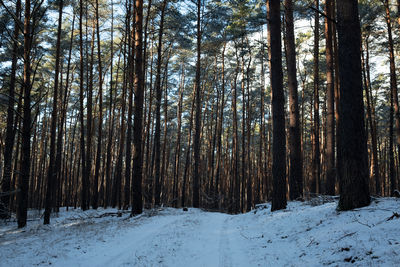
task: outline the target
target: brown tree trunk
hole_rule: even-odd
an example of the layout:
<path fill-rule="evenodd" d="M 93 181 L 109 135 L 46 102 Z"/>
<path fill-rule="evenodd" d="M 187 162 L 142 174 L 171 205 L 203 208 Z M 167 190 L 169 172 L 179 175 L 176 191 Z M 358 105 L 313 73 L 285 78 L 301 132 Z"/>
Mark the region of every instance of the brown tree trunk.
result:
<path fill-rule="evenodd" d="M 51 210 L 54 205 L 55 190 L 54 186 L 56 182 L 57 175 L 57 171 L 55 168 L 55 162 L 56 154 L 55 156 L 56 144 L 56 134 L 58 111 L 57 107 L 59 103 L 58 98 L 58 91 L 60 68 L 60 56 L 61 50 L 60 46 L 61 38 L 62 16 L 63 12 L 63 0 L 59 1 L 59 10 L 58 25 L 56 46 L 55 65 L 54 91 L 53 94 L 53 108 L 51 118 L 50 141 L 49 165 L 48 170 L 47 181 L 46 198 L 45 203 L 44 224 L 50 224 L 50 216 Z"/>
<path fill-rule="evenodd" d="M 334 105 L 334 83 L 333 46 L 333 42 L 332 35 L 336 33 L 334 33 L 332 28 L 332 24 L 333 12 L 334 6 L 332 0 L 325 0 L 325 12 L 328 17 L 325 20 L 325 27 L 326 49 L 326 62 L 327 66 L 326 75 L 327 78 L 326 93 L 327 110 L 326 125 L 327 130 L 326 137 L 326 194 L 331 195 L 335 195 L 335 182 L 336 178 L 335 167 L 335 128 Z"/>
<path fill-rule="evenodd" d="M 81 173 L 82 173 L 81 202 L 81 206 L 82 210 L 87 210 L 87 198 L 88 180 L 86 176 L 86 162 L 85 139 L 84 116 L 84 66 L 83 43 L 83 31 L 82 27 L 83 11 L 83 0 L 80 0 L 79 5 L 80 14 L 79 15 L 79 32 L 80 36 L 79 40 L 80 52 L 80 93 L 79 97 L 80 105 L 80 121 L 81 127 L 80 146 L 81 152 L 80 156 L 82 161 Z"/>
<path fill-rule="evenodd" d="M 190 119 L 188 133 L 188 142 L 186 150 L 186 154 L 184 172 L 182 189 L 181 198 L 181 206 L 184 207 L 186 203 L 186 193 L 187 183 L 188 177 L 187 179 L 189 169 L 190 161 L 191 144 L 192 140 L 191 141 L 192 135 L 193 122 L 195 103 L 195 94 L 196 92 L 194 87 L 191 108 Z"/>
<path fill-rule="evenodd" d="M 160 180 L 160 172 L 161 164 L 160 166 L 161 156 L 161 101 L 162 97 L 161 78 L 162 52 L 162 39 L 164 27 L 164 17 L 166 6 L 168 1 L 164 0 L 161 8 L 160 21 L 160 25 L 158 37 L 157 56 L 157 66 L 155 86 L 156 92 L 156 119 L 154 141 L 154 169 L 155 181 L 154 196 L 155 206 L 159 206 L 160 204 L 161 185 Z"/>
<path fill-rule="evenodd" d="M 180 164 L 181 142 L 181 127 L 182 121 L 181 123 L 182 109 L 183 95 L 185 84 L 185 74 L 184 63 L 182 62 L 181 76 L 181 80 L 178 95 L 179 93 L 179 98 L 177 106 L 178 110 L 177 111 L 177 123 L 178 121 L 177 130 L 177 135 L 175 153 L 174 167 L 173 188 L 173 204 L 172 202 L 173 207 L 177 207 L 178 203 L 178 186 L 179 180 Z"/>
<path fill-rule="evenodd" d="M 96 23 L 97 45 L 98 66 L 99 84 L 99 106 L 98 127 L 97 146 L 97 150 L 95 166 L 95 175 L 94 173 L 92 192 L 93 192 L 92 201 L 92 208 L 97 210 L 98 204 L 98 184 L 99 180 L 100 166 L 102 151 L 102 139 L 103 117 L 103 92 L 102 88 L 103 84 L 103 72 L 101 56 L 101 47 L 99 19 L 99 5 L 98 0 L 96 0 L 96 5 L 95 9 L 96 11 Z"/>
<path fill-rule="evenodd" d="M 321 170 L 320 161 L 320 141 L 319 110 L 319 13 L 315 10 L 314 23 L 314 56 L 313 63 L 314 87 L 314 91 L 313 95 L 314 101 L 313 118 L 314 120 L 312 132 L 313 138 L 313 144 L 312 167 L 313 173 L 312 171 L 311 190 L 310 188 L 311 193 L 321 193 L 320 182 L 320 168 Z M 319 7 L 319 0 L 315 0 L 315 7 L 318 11 Z"/>
<path fill-rule="evenodd" d="M 109 113 L 108 134 L 108 138 L 106 154 L 105 173 L 102 174 L 105 175 L 105 184 L 103 188 L 105 187 L 104 191 L 103 202 L 103 207 L 106 208 L 109 204 L 109 197 L 111 193 L 111 170 L 112 150 L 112 146 L 114 138 L 114 122 L 115 108 L 113 90 L 114 89 L 113 82 L 114 82 L 113 77 L 113 69 L 114 47 L 114 37 L 113 33 L 114 27 L 114 4 L 113 0 L 111 0 L 111 28 L 110 33 L 111 37 L 110 52 L 111 59 L 110 60 L 110 82 L 109 99 L 110 97 L 109 104 Z M 118 72 L 120 60 L 120 56 L 118 56 L 117 71 Z"/>
<path fill-rule="evenodd" d="M 214 190 L 215 194 L 218 198 L 218 208 L 220 205 L 219 195 L 220 189 L 219 190 L 220 184 L 220 178 L 222 159 L 222 131 L 223 119 L 225 100 L 225 51 L 227 42 L 225 41 L 224 41 L 222 53 L 222 57 L 221 62 L 222 60 L 221 79 L 221 95 L 219 117 L 218 123 L 216 131 L 217 131 L 216 135 L 217 135 L 216 139 L 217 145 L 216 163 L 215 172 L 215 181 Z"/>
<path fill-rule="evenodd" d="M 128 1 L 128 13 L 129 11 L 128 19 L 127 30 L 128 38 L 128 62 L 127 60 L 128 69 L 126 79 L 128 93 L 128 104 L 127 127 L 127 134 L 125 148 L 125 172 L 124 176 L 125 180 L 124 188 L 123 209 L 127 210 L 130 203 L 130 199 L 131 189 L 130 191 L 131 183 L 131 175 L 132 143 L 132 123 L 133 101 L 133 91 L 134 55 L 134 48 L 132 44 L 134 39 L 135 29 L 131 29 L 131 17 L 134 17 L 135 12 L 132 8 L 131 1 Z"/>
<path fill-rule="evenodd" d="M 400 113 L 398 97 L 397 81 L 396 74 L 395 57 L 394 52 L 391 21 L 389 6 L 388 0 L 384 0 L 384 5 L 385 7 L 387 28 L 388 34 L 389 50 L 390 72 L 390 79 L 391 95 L 393 103 L 393 108 L 395 124 L 394 130 L 396 133 L 396 144 L 399 149 L 400 147 Z M 390 194 L 393 194 L 397 187 L 396 181 L 397 182 L 396 174 L 393 167 L 393 172 L 390 172 Z M 394 152 L 388 152 L 393 154 Z"/>
<path fill-rule="evenodd" d="M 302 172 L 303 164 L 301 146 L 300 123 L 300 119 L 298 103 L 298 98 L 296 62 L 296 54 L 293 17 L 293 5 L 292 0 L 285 0 L 285 13 L 286 35 L 284 40 L 286 41 L 286 54 L 288 78 L 289 98 L 289 162 L 289 197 L 292 201 L 303 196 L 303 176 Z"/>
<path fill-rule="evenodd" d="M 30 157 L 31 147 L 31 126 L 32 122 L 31 117 L 31 53 L 31 22 L 30 24 L 31 16 L 31 5 L 30 0 L 25 1 L 24 26 L 24 60 L 23 83 L 24 92 L 23 93 L 23 112 L 22 135 L 21 157 L 20 172 L 18 183 L 17 204 L 17 214 L 18 228 L 22 228 L 26 225 L 27 217 L 28 196 L 31 161 Z"/>
<path fill-rule="evenodd" d="M 369 33 L 365 38 L 365 61 L 364 58 L 364 54 L 362 54 L 363 64 L 363 77 L 365 86 L 365 90 L 367 102 L 367 107 L 368 119 L 371 137 L 371 147 L 372 151 L 371 156 L 371 170 L 370 174 L 371 178 L 375 180 L 375 195 L 382 195 L 380 173 L 379 166 L 378 149 L 378 145 L 376 128 L 375 111 L 374 104 L 372 100 L 371 85 L 370 78 L 369 55 Z"/>
<path fill-rule="evenodd" d="M 135 84 L 134 91 L 135 95 L 134 104 L 134 126 L 133 133 L 134 131 L 133 140 L 133 172 L 132 209 L 131 214 L 134 215 L 142 213 L 143 206 L 142 193 L 142 176 L 143 164 L 142 141 L 143 108 L 144 85 L 143 66 L 143 58 L 142 51 L 143 47 L 142 43 L 143 5 L 143 0 L 135 0 L 135 25 L 136 29 L 135 34 Z"/>
<path fill-rule="evenodd" d="M 197 53 L 196 68 L 195 85 L 196 99 L 195 104 L 196 104 L 195 127 L 195 133 L 193 142 L 194 158 L 194 166 L 193 181 L 192 185 L 193 189 L 193 207 L 198 208 L 200 205 L 200 191 L 199 182 L 200 176 L 199 171 L 201 142 L 200 138 L 201 126 L 201 91 L 200 82 L 201 61 L 200 63 L 201 55 L 201 40 L 202 36 L 201 29 L 201 8 L 202 4 L 201 0 L 197 0 Z"/>
<path fill-rule="evenodd" d="M 285 98 L 284 100 L 283 83 L 282 60 L 281 31 L 280 6 L 280 0 L 269 0 L 267 3 L 269 33 L 270 47 L 270 73 L 272 96 L 272 106 L 273 138 L 273 160 L 272 164 L 273 186 L 271 211 L 285 209 L 287 204 L 286 195 L 286 148 L 284 106 Z"/>

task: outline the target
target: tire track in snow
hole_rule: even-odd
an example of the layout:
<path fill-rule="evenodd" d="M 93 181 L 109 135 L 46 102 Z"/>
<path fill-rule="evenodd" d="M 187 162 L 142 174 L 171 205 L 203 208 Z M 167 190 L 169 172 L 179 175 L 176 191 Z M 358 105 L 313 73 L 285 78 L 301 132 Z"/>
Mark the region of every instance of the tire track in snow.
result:
<path fill-rule="evenodd" d="M 228 267 L 232 266 L 232 261 L 230 256 L 231 252 L 229 254 L 228 248 L 230 247 L 228 235 L 229 221 L 229 217 L 223 221 L 220 231 L 219 253 L 219 266 L 222 267 Z"/>

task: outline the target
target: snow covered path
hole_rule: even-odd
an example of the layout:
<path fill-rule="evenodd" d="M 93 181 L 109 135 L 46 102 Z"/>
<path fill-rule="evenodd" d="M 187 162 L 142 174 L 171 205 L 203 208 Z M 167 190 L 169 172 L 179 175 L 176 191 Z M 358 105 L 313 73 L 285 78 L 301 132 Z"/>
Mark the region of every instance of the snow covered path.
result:
<path fill-rule="evenodd" d="M 394 215 L 400 213 L 400 201 L 395 199 L 381 199 L 374 202 L 368 207 L 348 212 L 340 212 L 335 211 L 336 203 L 328 203 L 318 206 L 295 202 L 289 203 L 288 210 L 271 213 L 268 208 L 255 210 L 246 214 L 236 215 L 208 212 L 192 208 L 185 212 L 180 209 L 167 208 L 156 211 L 147 211 L 142 215 L 130 219 L 129 213 L 123 213 L 121 217 L 114 216 L 117 210 L 61 211 L 58 218 L 53 218 L 51 226 L 43 226 L 36 211 L 30 214 L 31 220 L 26 228 L 18 230 L 15 222 L 0 222 L 0 266 L 138 266 L 276 266 L 344 266 L 348 265 L 365 266 L 400 266 L 400 219 Z"/>

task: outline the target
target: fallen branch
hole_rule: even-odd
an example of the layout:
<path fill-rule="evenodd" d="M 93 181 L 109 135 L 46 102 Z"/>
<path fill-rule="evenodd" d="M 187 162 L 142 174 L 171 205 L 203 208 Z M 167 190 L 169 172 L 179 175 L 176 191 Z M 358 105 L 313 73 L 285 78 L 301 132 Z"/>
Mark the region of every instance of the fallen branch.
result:
<path fill-rule="evenodd" d="M 393 215 L 389 217 L 386 221 L 389 221 L 394 219 L 395 218 L 400 218 L 400 216 L 397 212 L 393 212 Z"/>

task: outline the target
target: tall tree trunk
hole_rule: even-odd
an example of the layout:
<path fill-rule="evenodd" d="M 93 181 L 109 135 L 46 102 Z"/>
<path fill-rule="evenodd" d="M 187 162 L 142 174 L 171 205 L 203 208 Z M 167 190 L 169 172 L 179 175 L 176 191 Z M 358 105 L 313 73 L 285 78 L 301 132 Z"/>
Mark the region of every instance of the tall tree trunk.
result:
<path fill-rule="evenodd" d="M 92 192 L 93 192 L 92 201 L 92 208 L 97 210 L 98 204 L 98 185 L 100 169 L 100 165 L 102 152 L 102 139 L 103 117 L 103 92 L 102 88 L 103 84 L 103 74 L 101 54 L 101 46 L 99 18 L 99 5 L 98 0 L 96 0 L 96 8 L 95 6 L 96 14 L 96 23 L 97 45 L 98 66 L 99 84 L 99 93 L 98 91 L 99 99 L 99 106 L 98 127 L 97 146 L 97 150 L 95 166 L 95 175 L 94 173 Z"/>
<path fill-rule="evenodd" d="M 391 21 L 389 6 L 388 0 L 385 0 L 384 3 L 386 15 L 386 19 L 388 34 L 389 50 L 390 72 L 390 78 L 391 96 L 393 100 L 394 115 L 395 125 L 394 131 L 396 132 L 396 143 L 398 150 L 400 147 L 400 113 L 398 97 L 397 81 L 396 74 L 395 57 L 394 52 Z M 392 195 L 397 188 L 397 183 L 396 174 L 393 168 L 393 172 L 390 173 L 390 194 Z M 393 154 L 394 152 L 388 152 Z"/>
<path fill-rule="evenodd" d="M 303 163 L 301 147 L 300 122 L 299 108 L 298 103 L 298 98 L 296 62 L 296 54 L 293 15 L 293 5 L 292 0 L 285 0 L 285 6 L 286 42 L 286 53 L 288 77 L 289 99 L 289 174 L 289 199 L 294 200 L 303 196 L 303 175 L 302 173 Z"/>
<path fill-rule="evenodd" d="M 134 145 L 133 147 L 134 151 L 133 156 L 133 180 L 132 201 L 133 201 L 131 214 L 133 215 L 142 213 L 143 206 L 142 193 L 142 176 L 143 164 L 142 141 L 143 107 L 144 84 L 143 75 L 143 57 L 142 52 L 143 47 L 142 43 L 143 5 L 143 0 L 135 0 L 135 25 L 136 29 L 135 34 L 135 86 L 134 90 L 135 95 L 134 104 L 134 132 L 133 141 Z"/>
<path fill-rule="evenodd" d="M 182 122 L 181 121 L 182 113 L 183 95 L 185 84 L 185 71 L 184 64 L 182 61 L 181 77 L 181 81 L 179 87 L 179 98 L 177 106 L 177 135 L 175 153 L 174 167 L 173 188 L 173 207 L 177 207 L 178 203 L 178 186 L 179 180 L 180 164 L 181 142 L 181 126 Z"/>
<path fill-rule="evenodd" d="M 30 157 L 31 147 L 31 126 L 32 122 L 31 115 L 31 53 L 31 22 L 30 24 L 31 16 L 31 4 L 30 0 L 25 1 L 24 28 L 24 61 L 23 84 L 24 89 L 23 96 L 23 112 L 22 135 L 21 157 L 20 172 L 18 179 L 17 210 L 17 214 L 18 228 L 22 228 L 26 225 L 27 217 L 28 196 L 31 161 Z"/>
<path fill-rule="evenodd" d="M 278 0 L 267 0 L 267 6 L 270 46 L 270 73 L 272 96 L 272 104 L 273 140 L 273 160 L 272 164 L 273 186 L 271 211 L 285 209 L 287 204 L 286 195 L 286 148 L 284 106 L 285 99 L 283 89 L 282 55 L 281 36 L 280 2 L 279 0 Z"/>
<path fill-rule="evenodd" d="M 222 60 L 221 79 L 221 101 L 219 114 L 219 118 L 217 128 L 217 153 L 216 157 L 215 178 L 215 194 L 218 198 L 218 206 L 220 206 L 219 196 L 220 178 L 221 169 L 222 161 L 222 131 L 224 110 L 225 98 L 225 51 L 227 42 L 225 41 L 224 41 L 222 53 L 222 57 L 221 62 Z"/>
<path fill-rule="evenodd" d="M 114 122 L 115 108 L 113 90 L 114 89 L 113 82 L 114 82 L 113 77 L 113 69 L 114 47 L 114 38 L 113 34 L 114 26 L 114 4 L 113 0 L 111 0 L 111 28 L 110 33 L 111 37 L 110 52 L 111 57 L 110 62 L 111 62 L 110 67 L 110 91 L 109 111 L 108 139 L 106 155 L 105 178 L 106 176 L 105 182 L 105 186 L 103 203 L 103 207 L 106 208 L 109 204 L 109 197 L 111 193 L 111 172 L 112 150 L 112 146 L 114 138 Z M 120 54 L 118 58 L 117 69 L 117 74 L 119 70 L 120 58 Z"/>
<path fill-rule="evenodd" d="M 365 92 L 367 101 L 367 107 L 368 119 L 371 137 L 371 147 L 372 151 L 371 158 L 371 170 L 370 175 L 375 181 L 375 195 L 382 195 L 381 184 L 380 172 L 379 167 L 378 150 L 378 146 L 376 128 L 375 111 L 374 104 L 372 100 L 371 85 L 370 78 L 369 55 L 369 33 L 365 38 L 365 60 L 364 57 L 364 53 L 362 54 L 362 58 L 364 62 L 362 62 L 363 72 L 363 76 L 365 88 Z"/>
<path fill-rule="evenodd" d="M 233 125 L 232 156 L 233 168 L 232 172 L 233 172 L 232 176 L 233 198 L 233 212 L 237 213 L 240 212 L 240 187 L 239 164 L 239 152 L 238 133 L 238 129 L 237 106 L 237 79 L 239 71 L 239 64 L 236 64 L 236 67 L 234 77 L 231 83 L 232 93 L 232 105 L 233 121 Z M 235 53 L 238 61 L 238 50 L 235 44 Z"/>
<path fill-rule="evenodd" d="M 44 224 L 50 224 L 50 216 L 51 210 L 54 205 L 55 190 L 54 186 L 56 182 L 57 175 L 57 171 L 55 168 L 55 162 L 56 154 L 55 156 L 56 144 L 56 134 L 58 111 L 57 107 L 59 103 L 58 100 L 58 91 L 60 67 L 60 56 L 61 50 L 60 46 L 61 38 L 61 33 L 63 9 L 63 0 L 59 1 L 59 10 L 58 25 L 57 34 L 55 62 L 55 76 L 54 81 L 53 104 L 53 108 L 51 118 L 50 141 L 49 165 L 48 170 L 47 181 L 46 198 L 45 203 Z"/>
<path fill-rule="evenodd" d="M 72 21 L 70 41 L 69 46 L 69 50 L 67 64 L 66 82 L 65 87 L 63 92 L 64 94 L 62 101 L 62 108 L 61 115 L 57 137 L 56 158 L 55 165 L 55 169 L 57 172 L 57 180 L 60 180 L 63 175 L 62 160 L 63 139 L 64 131 L 64 124 L 66 126 L 66 121 L 68 100 L 68 96 L 70 92 L 70 72 L 71 64 L 72 50 L 74 34 L 75 16 L 73 16 L 73 21 Z M 66 198 L 66 202 L 67 210 L 70 202 L 70 187 L 68 187 L 67 192 L 65 198 Z M 66 155 L 63 160 L 66 161 L 67 157 Z M 72 72 L 72 81 L 74 76 Z M 61 83 L 59 88 L 62 88 Z"/>
<path fill-rule="evenodd" d="M 246 180 L 247 184 L 247 196 L 246 194 L 247 203 L 246 212 L 250 211 L 253 207 L 253 177 L 252 173 L 251 148 L 251 111 L 250 106 L 251 108 L 250 97 L 250 68 L 252 60 L 251 52 L 249 55 L 249 59 L 247 64 L 246 75 L 246 110 L 247 114 L 246 127 L 247 155 L 246 153 L 247 165 L 246 167 L 247 171 L 247 176 Z M 247 43 L 250 48 L 250 44 L 247 38 Z"/>
<path fill-rule="evenodd" d="M 333 42 L 332 35 L 336 33 L 334 33 L 332 27 L 332 22 L 334 5 L 332 0 L 325 0 L 325 12 L 328 17 L 325 18 L 325 27 L 326 49 L 326 62 L 327 66 L 326 75 L 327 82 L 326 89 L 327 115 L 326 120 L 326 126 L 327 130 L 326 137 L 326 194 L 331 195 L 335 195 L 335 180 L 336 176 L 335 169 L 335 128 L 334 105 L 334 83 L 333 46 Z"/>
<path fill-rule="evenodd" d="M 12 157 L 15 137 L 16 130 L 14 126 L 14 109 L 16 100 L 15 99 L 16 77 L 17 66 L 18 56 L 18 39 L 20 33 L 19 29 L 18 21 L 14 21 L 14 26 L 12 55 L 12 59 L 10 79 L 8 95 L 7 121 L 4 153 L 4 167 L 1 188 L 1 192 L 7 192 L 11 190 L 12 161 Z M 10 196 L 7 195 L 0 198 L 0 203 L 3 203 L 3 207 L 0 206 L 0 218 L 9 218 L 10 202 Z M 21 0 L 17 0 L 16 5 L 15 17 L 20 18 L 21 14 Z"/>
<path fill-rule="evenodd" d="M 80 0 L 79 5 L 80 12 L 79 17 L 79 31 L 80 39 L 79 37 L 80 55 L 80 91 L 79 95 L 80 107 L 80 123 L 81 127 L 80 146 L 81 152 L 80 156 L 82 161 L 81 170 L 82 176 L 81 199 L 81 206 L 82 210 L 87 210 L 87 198 L 88 180 L 86 176 L 86 162 L 85 139 L 84 116 L 84 70 L 85 72 L 84 66 L 83 43 L 83 30 L 82 26 L 83 12 L 83 0 Z"/>
<path fill-rule="evenodd" d="M 321 193 L 320 182 L 320 143 L 319 138 L 320 140 L 319 113 L 319 13 L 315 10 L 314 23 L 314 55 L 313 62 L 314 88 L 313 99 L 314 97 L 313 122 L 313 128 L 312 132 L 313 138 L 313 145 L 312 168 L 313 172 L 312 174 L 311 189 L 311 193 Z M 318 11 L 319 7 L 319 0 L 315 0 L 315 7 Z"/>
<path fill-rule="evenodd" d="M 119 146 L 117 158 L 113 188 L 111 205 L 114 207 L 118 204 L 119 209 L 121 206 L 121 186 L 122 180 L 123 158 L 125 142 L 126 126 L 125 122 L 126 104 L 126 100 L 128 87 L 127 80 L 129 78 L 126 72 L 123 72 L 123 77 L 122 81 L 123 85 L 122 92 L 122 99 L 121 116 L 120 114 L 121 122 L 120 131 Z M 126 16 L 126 20 L 125 31 L 126 33 L 124 37 L 124 46 L 123 50 L 124 60 L 123 69 L 126 69 L 127 62 L 126 57 L 127 45 L 129 45 L 129 33 L 130 35 L 129 29 L 131 12 L 129 11 Z M 130 7 L 129 3 L 128 5 L 129 9 Z M 130 56 L 129 53 L 128 51 L 128 56 Z"/>
<path fill-rule="evenodd" d="M 201 8 L 202 2 L 199 0 L 197 2 L 197 55 L 196 68 L 195 85 L 196 99 L 195 104 L 196 104 L 195 127 L 195 133 L 193 142 L 194 152 L 194 163 L 193 184 L 192 182 L 193 190 L 193 207 L 198 208 L 200 205 L 200 197 L 199 195 L 200 191 L 199 182 L 200 176 L 199 171 L 201 142 L 200 138 L 201 126 L 201 89 L 200 84 L 201 58 L 201 40 L 202 36 L 201 27 Z"/>
<path fill-rule="evenodd" d="M 361 38 L 360 24 L 358 13 L 358 0 L 337 0 L 337 12 L 339 47 L 339 64 L 340 86 L 340 115 L 339 134 L 340 146 L 338 151 L 340 155 L 340 167 L 339 171 L 340 191 L 340 197 L 338 208 L 342 210 L 347 210 L 368 205 L 370 202 L 368 179 L 368 165 L 366 139 L 364 123 L 364 112 L 361 67 L 361 56 L 360 52 Z"/>
<path fill-rule="evenodd" d="M 187 183 L 188 177 L 187 179 L 189 169 L 190 161 L 191 144 L 192 140 L 193 121 L 195 104 L 196 97 L 195 96 L 196 91 L 195 90 L 196 88 L 194 87 L 192 99 L 191 109 L 189 125 L 188 134 L 188 142 L 186 150 L 186 154 L 184 170 L 183 183 L 182 187 L 181 206 L 184 207 L 186 203 L 186 193 Z"/>
<path fill-rule="evenodd" d="M 87 121 L 86 125 L 87 129 L 87 133 L 86 156 L 86 172 L 83 176 L 87 181 L 87 191 L 86 193 L 87 197 L 85 207 L 86 205 L 89 209 L 91 197 L 91 181 L 92 175 L 93 147 L 92 149 L 93 143 L 93 110 L 93 84 L 94 80 L 93 75 L 94 67 L 94 50 L 95 36 L 96 28 L 95 21 L 93 21 L 92 28 L 92 34 L 90 44 L 90 56 L 89 67 L 88 72 L 89 72 L 87 96 Z"/>
<path fill-rule="evenodd" d="M 124 200 L 123 209 L 128 209 L 130 201 L 130 197 L 131 191 L 130 192 L 131 182 L 131 173 L 132 145 L 132 123 L 133 101 L 133 85 L 134 61 L 134 47 L 132 44 L 134 39 L 135 29 L 130 27 L 131 23 L 129 18 L 127 27 L 128 39 L 128 63 L 127 87 L 129 92 L 128 99 L 128 105 L 127 128 L 127 133 L 125 153 L 125 171 Z M 127 5 L 129 5 L 128 12 L 132 13 L 132 17 L 134 17 L 134 8 L 132 11 L 132 5 L 130 0 Z M 131 17 L 131 15 L 128 16 Z"/>
<path fill-rule="evenodd" d="M 160 177 L 161 145 L 161 101 L 162 97 L 161 78 L 162 52 L 162 39 L 164 27 L 164 17 L 166 6 L 168 1 L 164 0 L 162 4 L 160 18 L 160 25 L 158 37 L 157 54 L 157 65 L 155 86 L 156 92 L 156 119 L 154 141 L 154 169 L 155 181 L 154 196 L 155 206 L 159 206 L 160 204 L 161 185 L 160 181 Z"/>
<path fill-rule="evenodd" d="M 168 169 L 169 153 L 166 151 L 169 150 L 169 145 L 167 145 L 168 141 L 167 142 L 168 134 L 168 65 L 170 57 L 170 53 L 168 52 L 167 51 L 166 62 L 164 69 L 163 79 L 163 83 L 162 83 L 165 89 L 164 96 L 164 128 L 163 133 L 164 131 L 164 136 L 162 152 L 162 163 L 160 171 L 159 192 L 160 203 L 162 203 L 163 199 L 161 199 L 161 195 L 163 195 L 165 201 L 165 198 L 168 194 L 168 190 L 164 191 L 165 186 L 163 186 L 167 180 L 165 177 L 168 176 L 167 169 Z"/>

